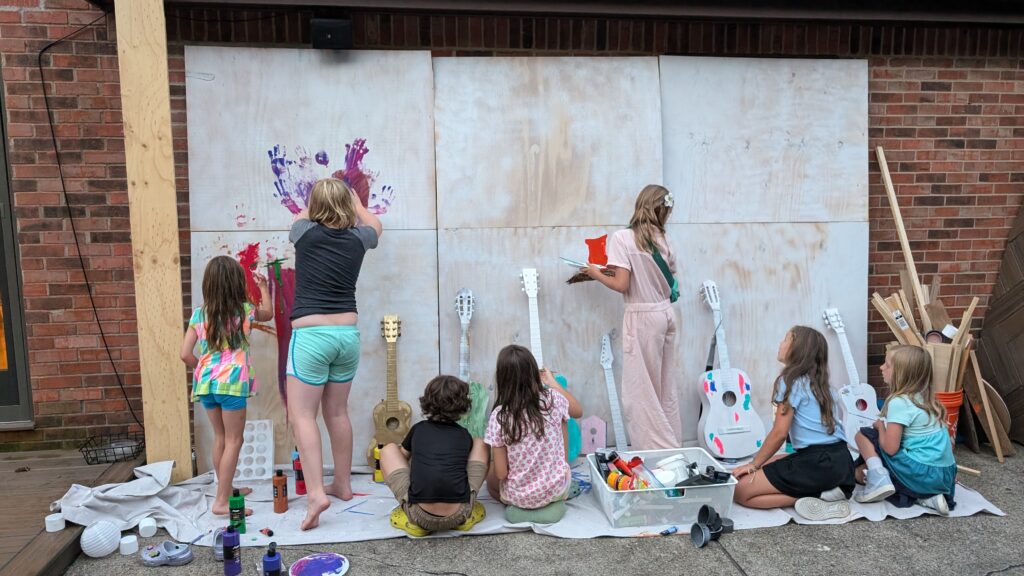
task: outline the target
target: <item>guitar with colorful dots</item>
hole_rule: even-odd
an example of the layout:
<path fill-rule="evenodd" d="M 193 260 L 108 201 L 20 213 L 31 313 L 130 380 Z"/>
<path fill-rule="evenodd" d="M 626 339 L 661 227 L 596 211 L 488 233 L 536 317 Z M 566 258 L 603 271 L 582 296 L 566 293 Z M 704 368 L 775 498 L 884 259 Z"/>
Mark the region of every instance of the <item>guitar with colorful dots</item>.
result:
<path fill-rule="evenodd" d="M 704 301 L 714 313 L 715 333 L 712 349 L 717 345 L 720 368 L 712 369 L 713 358 L 709 357 L 707 370 L 701 375 L 701 414 L 698 427 L 700 444 L 717 458 L 732 460 L 742 459 L 755 454 L 763 442 L 765 435 L 764 424 L 754 408 L 751 395 L 752 384 L 748 375 L 742 370 L 730 366 L 721 307 L 717 285 L 708 279 L 703 284 L 701 291 Z"/>

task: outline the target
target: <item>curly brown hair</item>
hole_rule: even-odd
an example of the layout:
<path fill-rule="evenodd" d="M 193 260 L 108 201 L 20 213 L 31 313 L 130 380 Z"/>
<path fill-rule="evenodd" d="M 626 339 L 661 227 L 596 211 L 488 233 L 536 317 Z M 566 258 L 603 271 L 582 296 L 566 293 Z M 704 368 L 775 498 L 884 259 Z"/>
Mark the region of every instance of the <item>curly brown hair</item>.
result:
<path fill-rule="evenodd" d="M 471 401 L 468 384 L 455 376 L 447 375 L 439 375 L 427 383 L 423 396 L 419 399 L 422 414 L 427 420 L 442 422 L 457 422 L 461 416 L 471 408 Z"/>

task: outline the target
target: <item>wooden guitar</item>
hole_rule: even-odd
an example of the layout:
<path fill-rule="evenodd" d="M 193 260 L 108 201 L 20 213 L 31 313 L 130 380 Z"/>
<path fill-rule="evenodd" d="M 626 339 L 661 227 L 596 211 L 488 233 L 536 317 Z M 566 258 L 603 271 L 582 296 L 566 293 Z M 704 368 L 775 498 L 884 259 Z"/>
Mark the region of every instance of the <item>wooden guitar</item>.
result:
<path fill-rule="evenodd" d="M 397 315 L 385 315 L 381 323 L 382 336 L 387 343 L 386 397 L 374 407 L 372 416 L 375 428 L 375 432 L 367 449 L 367 464 L 374 469 L 375 461 L 372 450 L 380 444 L 386 445 L 390 443 L 401 444 L 411 427 L 412 410 L 409 404 L 398 399 L 397 372 L 397 341 L 401 334 L 401 321 Z"/>
<path fill-rule="evenodd" d="M 743 371 L 730 366 L 718 289 L 714 281 L 706 280 L 701 290 L 705 302 L 713 312 L 715 325 L 715 341 L 718 350 L 719 368 L 712 370 L 710 357 L 708 369 L 701 375 L 702 407 L 699 423 L 699 435 L 702 445 L 713 455 L 722 459 L 742 459 L 755 454 L 762 444 L 765 436 L 764 424 L 752 405 L 751 391 L 752 387 L 749 376 Z"/>
<path fill-rule="evenodd" d="M 539 367 L 545 368 L 543 356 L 539 323 L 539 312 L 537 296 L 539 286 L 538 281 L 539 276 L 537 270 L 533 268 L 523 268 L 521 275 L 522 290 L 527 294 L 529 301 L 530 339 L 531 343 L 530 348 Z M 576 419 L 570 418 L 568 422 L 568 428 L 569 444 L 567 458 L 571 462 L 579 455 L 582 445 L 582 438 L 579 424 Z M 562 387 L 567 389 L 567 379 L 559 373 L 555 378 Z"/>
<path fill-rule="evenodd" d="M 871 385 L 861 382 L 849 344 L 843 320 L 837 308 L 829 308 L 824 311 L 823 315 L 825 322 L 837 335 L 848 375 L 848 384 L 840 389 L 840 396 L 844 411 L 843 424 L 843 431 L 848 444 L 856 452 L 855 436 L 861 427 L 871 427 L 879 415 L 875 390 Z"/>
<path fill-rule="evenodd" d="M 469 385 L 472 404 L 470 410 L 459 419 L 459 424 L 466 428 L 474 438 L 482 438 L 485 434 L 487 422 L 487 410 L 488 396 L 486 391 L 480 383 L 469 379 L 470 352 L 469 341 L 469 326 L 475 306 L 475 299 L 471 290 L 462 287 L 457 294 L 455 301 L 455 308 L 460 320 L 460 339 L 459 378 Z"/>
<path fill-rule="evenodd" d="M 600 362 L 604 370 L 606 384 L 615 438 L 616 452 L 622 452 L 628 449 L 626 437 L 616 385 L 612 369 L 613 357 L 609 335 L 605 334 L 602 338 L 602 344 Z"/>

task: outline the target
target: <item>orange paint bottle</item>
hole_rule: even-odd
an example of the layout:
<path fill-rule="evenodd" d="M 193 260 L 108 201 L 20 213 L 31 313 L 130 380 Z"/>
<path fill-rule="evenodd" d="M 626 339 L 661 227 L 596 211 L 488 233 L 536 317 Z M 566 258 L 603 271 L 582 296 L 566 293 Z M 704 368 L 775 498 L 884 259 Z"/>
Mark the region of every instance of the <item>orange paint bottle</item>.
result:
<path fill-rule="evenodd" d="M 273 504 L 274 512 L 279 514 L 288 511 L 288 500 L 287 477 L 283 475 L 283 471 L 278 469 L 272 480 L 273 490 Z"/>

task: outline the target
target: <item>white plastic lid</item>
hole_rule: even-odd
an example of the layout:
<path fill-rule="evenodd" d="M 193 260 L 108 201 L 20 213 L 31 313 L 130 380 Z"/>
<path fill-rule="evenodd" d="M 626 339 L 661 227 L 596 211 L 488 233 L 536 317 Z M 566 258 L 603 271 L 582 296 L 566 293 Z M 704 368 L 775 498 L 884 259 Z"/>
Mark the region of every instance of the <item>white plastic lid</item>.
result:
<path fill-rule="evenodd" d="M 130 535 L 120 538 L 119 549 L 121 555 L 132 555 L 138 552 L 139 548 L 138 538 L 134 535 Z"/>
<path fill-rule="evenodd" d="M 56 513 L 45 516 L 45 528 L 47 532 L 57 532 L 63 530 L 66 526 L 66 522 L 61 513 Z"/>

